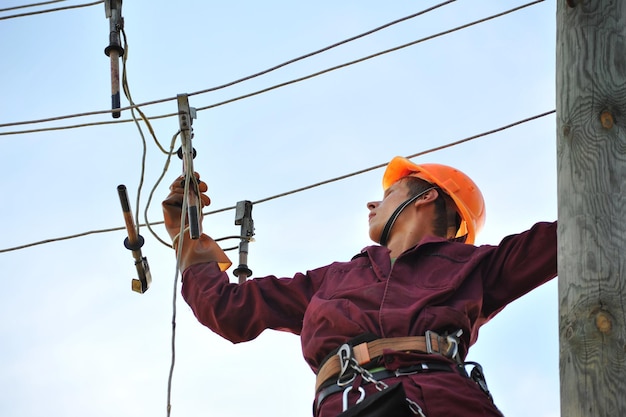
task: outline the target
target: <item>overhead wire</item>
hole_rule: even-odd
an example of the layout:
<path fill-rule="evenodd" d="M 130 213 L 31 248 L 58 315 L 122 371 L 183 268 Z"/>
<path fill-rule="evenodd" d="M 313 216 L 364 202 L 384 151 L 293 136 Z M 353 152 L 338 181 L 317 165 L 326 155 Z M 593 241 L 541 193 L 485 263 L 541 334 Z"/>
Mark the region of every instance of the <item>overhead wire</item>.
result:
<path fill-rule="evenodd" d="M 67 1 L 68 0 L 52 0 L 48 1 L 36 3 L 23 5 L 14 6 L 0 9 L 0 13 L 25 8 L 36 7 L 60 2 Z"/>
<path fill-rule="evenodd" d="M 369 59 L 375 56 L 379 56 L 408 46 L 463 29 L 522 9 L 542 2 L 545 0 L 537 0 L 508 10 L 440 33 L 387 50 L 364 58 L 317 73 L 318 74 L 326 72 Z M 103 233 L 120 230 L 124 228 L 111 228 L 109 229 L 102 229 L 58 238 L 48 239 L 28 244 L 4 249 L 0 249 L 0 253 L 23 249 L 34 246 L 99 233 Z M 329 183 L 373 170 L 382 166 L 375 166 L 343 176 L 328 180 L 320 183 L 290 191 L 262 199 L 253 204 L 257 204 L 302 191 L 325 184 Z M 57 118 L 41 119 L 37 121 L 25 122 L 20 122 L 0 125 L 0 127 L 4 127 L 19 124 L 39 123 L 44 121 L 59 120 L 68 116 L 62 116 Z M 554 110 L 495 130 L 497 131 L 553 113 Z M 196 109 L 203 110 L 215 107 L 250 96 L 250 94 L 227 101 Z M 297 80 L 293 80 L 289 82 L 280 84 L 272 88 L 273 89 L 296 82 L 299 80 L 311 78 L 316 75 L 311 75 Z M 407 20 L 403 18 L 364 33 L 371 33 L 384 27 L 388 27 L 392 23 Z M 157 102 L 147 102 L 136 105 L 132 105 L 124 109 L 136 108 L 147 105 L 154 104 Z M 133 120 L 123 120 L 125 121 L 103 122 L 97 122 L 93 124 L 84 124 L 87 126 L 97 124 L 103 124 L 129 122 Z M 213 214 L 234 209 L 234 206 L 213 211 L 205 214 Z M 490 132 L 461 140 L 460 143 L 483 136 Z M 93 114 L 93 112 L 70 115 L 69 117 L 76 117 Z M 152 117 L 152 119 L 176 115 L 176 113 L 168 115 Z M 151 222 L 145 222 L 149 225 L 159 224 L 163 222 Z M 265 89 L 251 94 L 256 95 L 269 89 Z M 69 127 L 46 128 L 49 129 L 60 129 Z M 243 81 L 251 78 L 251 76 L 240 79 Z M 276 69 L 285 65 L 278 65 L 272 68 Z M 264 74 L 270 71 L 267 70 L 257 74 Z M 334 44 L 335 46 L 346 42 L 345 41 Z M 297 58 L 287 62 L 294 62 L 299 59 Z M 419 154 L 433 152 L 429 150 Z M 162 243 L 166 244 L 163 240 L 157 237 Z M 109 113 L 109 110 L 98 113 Z M 232 82 L 223 86 L 233 85 Z M 318 51 L 328 50 L 328 47 Z M 450 2 L 445 2 L 440 5 L 448 4 Z M 213 88 L 224 88 L 221 86 Z M 47 129 L 41 129 L 37 131 L 42 131 Z M 444 145 L 445 148 L 451 145 Z M 361 37 L 357 35 L 353 38 Z M 2 132 L 0 135 L 8 133 Z"/>
<path fill-rule="evenodd" d="M 272 86 L 247 94 L 209 105 L 197 108 L 197 112 L 225 105 L 306 80 L 371 59 L 384 55 L 449 34 L 516 12 L 528 7 L 544 2 L 546 0 L 536 0 L 502 12 L 444 31 L 360 58 L 355 60 Z M 34 120 L 15 122 L 0 124 L 0 128 L 42 123 L 111 113 L 113 110 L 100 110 Z M 259 76 L 297 61 L 302 58 L 296 58 L 281 64 L 277 65 L 269 69 L 235 81 L 215 87 L 190 93 L 187 96 L 202 94 L 219 90 Z M 168 102 L 176 99 L 176 97 L 170 97 L 146 102 L 121 108 L 115 111 L 122 111 L 141 106 L 142 107 Z M 25 133 L 35 133 L 48 130 L 48 128 L 24 131 L 0 132 L 0 136 Z M 132 118 L 115 121 L 103 122 L 98 124 L 120 123 L 131 122 Z M 151 117 L 157 119 L 176 116 L 177 112 Z M 331 47 L 327 47 L 315 52 L 302 56 L 305 57 L 328 50 Z M 65 126 L 64 129 L 89 126 L 91 124 L 83 124 L 74 126 Z M 346 42 L 342 41 L 330 46 L 334 47 Z M 59 130 L 61 127 L 53 127 L 49 130 Z M 365 33 L 372 33 L 375 29 Z M 352 38 L 358 38 L 358 35 Z"/>
<path fill-rule="evenodd" d="M 272 72 L 283 67 L 330 50 L 340 46 L 370 35 L 392 26 L 420 16 L 433 11 L 448 4 L 455 2 L 457 0 L 448 0 L 431 7 L 407 16 L 400 18 L 357 35 L 335 43 L 328 46 L 287 61 L 262 71 L 256 73 L 222 85 L 202 90 L 189 94 L 190 96 L 202 94 L 219 90 Z"/>
<path fill-rule="evenodd" d="M 264 75 L 294 63 L 330 50 L 345 44 L 364 37 L 394 25 L 411 19 L 432 11 L 438 8 L 453 2 L 457 0 L 447 0 L 447 1 L 421 11 L 390 22 L 360 34 L 335 43 L 317 50 L 289 60 L 269 68 L 224 84 L 191 93 L 187 96 L 197 95 L 220 90 Z M 101 111 L 77 113 L 72 115 L 53 117 L 48 118 L 22 122 L 17 122 L 6 124 L 0 124 L 0 128 L 5 127 L 29 124 L 43 123 L 61 120 L 109 113 L 114 110 L 105 110 Z M 169 101 L 175 100 L 176 96 L 171 98 L 160 99 L 138 104 L 137 106 L 146 106 L 163 103 Z M 115 111 L 122 111 L 132 109 L 133 105 L 127 107 L 121 108 Z M 113 123 L 130 122 L 133 119 L 117 120 Z M 161 116 L 162 117 L 169 117 L 177 115 L 173 113 Z M 35 131 L 32 130 L 24 133 L 32 133 Z"/>
<path fill-rule="evenodd" d="M 269 73 L 294 63 L 330 50 L 342 45 L 369 35 L 394 25 L 419 16 L 432 11 L 438 8 L 453 2 L 457 0 L 448 0 L 439 4 L 421 11 L 390 22 L 355 36 L 351 37 L 315 51 L 289 60 L 269 68 L 233 81 L 227 83 L 188 94 L 189 96 L 194 95 L 217 91 Z M 7 124 L 0 124 L 0 128 L 4 127 L 28 124 L 42 123 L 72 118 L 82 117 L 100 114 L 107 114 L 113 110 L 105 110 L 103 111 L 87 112 L 64 116 L 55 117 L 23 122 L 18 122 Z M 138 104 L 137 106 L 145 106 L 159 104 L 177 99 L 175 97 L 171 97 Z M 121 111 L 130 109 L 132 106 L 119 109 Z M 131 122 L 129 118 L 122 122 Z M 166 115 L 166 117 L 174 115 Z M 117 121 L 118 123 L 123 121 Z"/>
<path fill-rule="evenodd" d="M 61 7 L 30 12 L 23 13 L 14 15 L 4 16 L 0 16 L 0 20 L 5 20 L 24 17 L 48 13 L 68 10 L 72 9 L 88 7 L 103 3 L 104 3 L 104 0 L 99 0 L 94 2 L 82 4 Z M 42 3 L 40 4 L 54 3 L 53 1 L 49 2 Z M 29 6 L 23 6 L 26 7 L 31 7 Z"/>
<path fill-rule="evenodd" d="M 536 120 L 550 115 L 556 113 L 556 110 L 551 110 L 498 127 L 491 130 L 474 135 L 446 144 L 406 156 L 408 158 L 414 158 L 455 146 L 500 132 L 516 126 Z M 251 202 L 256 205 L 304 191 L 359 175 L 384 167 L 387 163 L 383 163 L 366 168 L 320 182 L 256 200 Z M 121 226 L 84 232 L 57 238 L 53 238 L 8 248 L 0 249 L 0 253 L 3 253 L 20 250 L 40 245 L 92 235 L 124 230 L 125 226 Z M 205 216 L 212 215 L 236 209 L 236 206 L 230 206 L 202 213 Z M 156 225 L 163 224 L 162 220 L 157 222 L 151 222 L 150 225 Z M 161 239 L 161 242 L 168 246 L 172 246 Z"/>
<path fill-rule="evenodd" d="M 488 21 L 520 10 L 527 7 L 543 2 L 545 0 L 537 0 L 530 3 L 484 18 L 441 32 L 407 43 L 342 64 L 335 66 L 298 78 L 247 94 L 207 106 L 197 108 L 198 111 L 201 111 L 217 107 L 264 93 L 292 84 L 307 80 L 333 71 L 353 65 L 393 52 L 427 41 Z"/>

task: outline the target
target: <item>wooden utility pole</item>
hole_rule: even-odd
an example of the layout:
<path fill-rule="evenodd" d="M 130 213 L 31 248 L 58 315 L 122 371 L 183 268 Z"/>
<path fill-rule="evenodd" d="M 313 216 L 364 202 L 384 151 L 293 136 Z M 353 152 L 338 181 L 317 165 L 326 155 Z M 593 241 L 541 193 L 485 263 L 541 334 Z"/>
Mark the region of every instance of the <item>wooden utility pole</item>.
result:
<path fill-rule="evenodd" d="M 560 345 L 561 413 L 562 417 L 626 417 L 626 0 L 557 0 L 557 159 L 558 177 Z"/>

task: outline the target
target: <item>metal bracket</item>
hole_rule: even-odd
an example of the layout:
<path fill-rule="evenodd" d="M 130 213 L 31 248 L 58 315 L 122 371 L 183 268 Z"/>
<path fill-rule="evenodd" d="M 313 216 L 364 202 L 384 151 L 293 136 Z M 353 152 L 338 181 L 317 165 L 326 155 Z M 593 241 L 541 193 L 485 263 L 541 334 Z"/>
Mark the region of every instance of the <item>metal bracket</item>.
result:
<path fill-rule="evenodd" d="M 235 225 L 240 225 L 241 229 L 240 236 L 241 240 L 239 246 L 239 265 L 233 272 L 239 279 L 239 284 L 243 283 L 246 279 L 252 275 L 252 271 L 248 267 L 247 263 L 248 249 L 248 245 L 254 234 L 254 223 L 252 217 L 252 209 L 253 205 L 251 201 L 244 200 L 237 203 L 235 217 Z"/>

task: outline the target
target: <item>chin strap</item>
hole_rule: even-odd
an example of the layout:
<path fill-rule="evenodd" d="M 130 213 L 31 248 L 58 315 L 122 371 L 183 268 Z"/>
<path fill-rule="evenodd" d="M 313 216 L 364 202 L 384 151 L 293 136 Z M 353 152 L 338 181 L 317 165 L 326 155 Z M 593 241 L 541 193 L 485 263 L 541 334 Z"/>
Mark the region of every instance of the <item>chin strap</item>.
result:
<path fill-rule="evenodd" d="M 388 241 L 389 235 L 394 224 L 401 213 L 405 208 L 423 195 L 427 192 L 431 190 L 435 189 L 435 187 L 431 187 L 427 189 L 408 199 L 397 207 L 388 220 L 383 229 L 379 242 L 381 246 L 386 246 Z"/>

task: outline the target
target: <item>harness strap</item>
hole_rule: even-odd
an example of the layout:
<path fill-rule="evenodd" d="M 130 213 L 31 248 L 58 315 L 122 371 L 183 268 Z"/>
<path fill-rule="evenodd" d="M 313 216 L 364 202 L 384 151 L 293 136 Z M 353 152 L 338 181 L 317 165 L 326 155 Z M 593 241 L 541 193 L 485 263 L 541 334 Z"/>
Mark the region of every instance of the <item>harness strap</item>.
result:
<path fill-rule="evenodd" d="M 403 210 L 409 205 L 419 198 L 424 194 L 429 191 L 436 188 L 435 187 L 431 187 L 416 195 L 405 200 L 401 205 L 397 207 L 388 220 L 384 227 L 379 240 L 380 245 L 385 246 L 387 245 L 390 232 L 397 219 Z"/>
<path fill-rule="evenodd" d="M 451 365 L 440 362 L 425 362 L 392 371 L 384 369 L 372 372 L 372 377 L 378 381 L 393 377 L 397 377 L 435 371 L 444 372 L 453 372 Z M 337 384 L 333 384 L 319 390 L 315 404 L 316 410 L 327 397 L 335 393 L 345 390 L 346 387 Z M 363 384 L 367 384 L 367 381 L 363 381 Z"/>
<path fill-rule="evenodd" d="M 368 363 L 374 358 L 382 356 L 385 350 L 406 351 L 413 351 L 430 354 L 434 353 L 443 355 L 450 358 L 454 358 L 458 352 L 458 342 L 455 337 L 447 336 L 441 336 L 434 332 L 428 331 L 425 336 L 414 336 L 376 339 L 374 341 L 362 343 L 352 347 L 352 358 L 357 362 L 359 366 Z M 328 380 L 341 374 L 342 370 L 341 360 L 339 356 L 333 355 L 322 365 L 317 374 L 315 390 L 318 391 L 323 384 Z"/>

